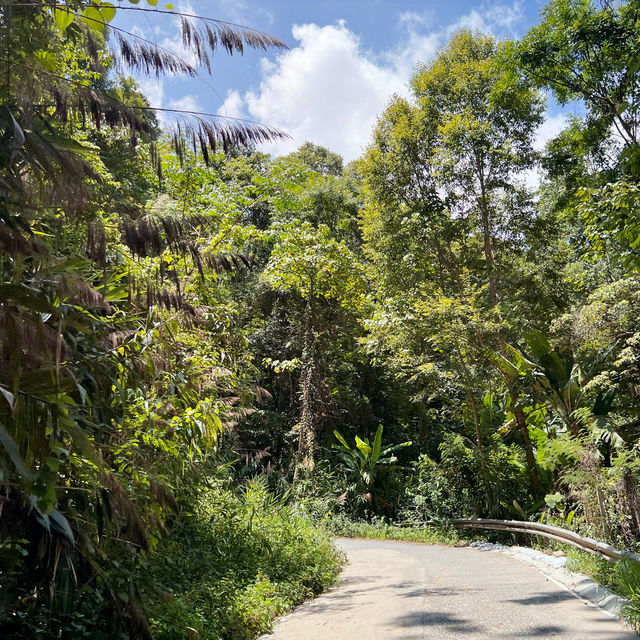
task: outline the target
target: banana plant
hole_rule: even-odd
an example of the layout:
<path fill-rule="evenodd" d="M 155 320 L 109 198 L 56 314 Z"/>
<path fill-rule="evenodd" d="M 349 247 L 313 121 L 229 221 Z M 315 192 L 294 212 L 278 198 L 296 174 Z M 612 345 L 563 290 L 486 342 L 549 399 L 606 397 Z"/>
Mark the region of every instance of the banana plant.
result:
<path fill-rule="evenodd" d="M 565 424 L 572 435 L 579 436 L 581 426 L 575 412 L 580 408 L 586 379 L 585 373 L 578 363 L 574 361 L 572 357 L 562 358 L 551 346 L 548 339 L 540 331 L 529 332 L 525 337 L 527 345 L 532 354 L 537 366 L 534 370 L 534 391 L 543 397 Z"/>
<path fill-rule="evenodd" d="M 606 359 L 616 344 L 602 352 L 590 368 L 584 369 L 572 357 L 562 358 L 551 346 L 547 338 L 538 331 L 528 333 L 525 339 L 536 363 L 533 390 L 546 399 L 547 403 L 566 425 L 572 436 L 579 436 L 587 426 L 591 432 L 599 431 L 609 433 L 611 425 L 609 417 L 615 397 L 615 391 L 604 391 L 599 393 L 592 404 L 586 405 L 584 392 L 586 385 L 593 376 L 597 365 Z"/>
<path fill-rule="evenodd" d="M 606 431 L 609 424 L 608 418 L 615 398 L 615 392 L 603 392 L 598 395 L 592 405 L 586 406 L 584 392 L 585 386 L 591 377 L 596 364 L 606 358 L 610 351 L 603 352 L 600 357 L 590 370 L 585 370 L 571 356 L 563 358 L 551 345 L 547 337 L 538 331 L 532 331 L 524 337 L 531 356 L 526 356 L 516 348 L 508 345 L 504 355 L 493 352 L 492 358 L 508 379 L 510 388 L 517 388 L 519 392 L 526 389 L 540 401 L 545 403 L 560 419 L 573 436 L 579 436 L 586 426 Z"/>
<path fill-rule="evenodd" d="M 523 393 L 529 374 L 535 370 L 535 363 L 530 361 L 516 349 L 506 343 L 500 352 L 490 352 L 489 356 L 503 376 L 509 393 L 507 407 L 518 429 L 526 457 L 528 474 L 530 479 L 531 489 L 534 496 L 539 496 L 541 491 L 540 484 L 540 478 L 530 434 L 529 423 L 524 411 L 523 402 L 527 394 Z"/>
<path fill-rule="evenodd" d="M 369 514 L 389 507 L 391 503 L 384 498 L 385 488 L 383 483 L 390 470 L 396 468 L 397 457 L 393 454 L 397 451 L 412 445 L 412 441 L 406 441 L 399 444 L 382 447 L 383 425 L 379 425 L 372 444 L 367 440 L 355 435 L 355 446 L 351 447 L 341 433 L 334 429 L 334 435 L 340 444 L 336 444 L 332 447 L 339 452 L 339 457 L 343 467 L 349 477 L 351 484 L 346 493 L 354 497 L 359 507 L 363 507 L 365 512 Z"/>

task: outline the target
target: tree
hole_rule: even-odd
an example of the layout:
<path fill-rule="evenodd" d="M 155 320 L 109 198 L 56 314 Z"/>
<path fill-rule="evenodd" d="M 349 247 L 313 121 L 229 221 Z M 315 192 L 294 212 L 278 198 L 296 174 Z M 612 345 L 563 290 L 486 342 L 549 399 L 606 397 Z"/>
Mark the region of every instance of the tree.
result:
<path fill-rule="evenodd" d="M 508 330 L 522 317 L 510 311 L 525 301 L 506 298 L 514 289 L 509 284 L 518 277 L 515 256 L 524 257 L 527 248 L 526 231 L 535 215 L 530 197 L 517 175 L 534 164 L 533 137 L 542 117 L 542 98 L 526 84 L 510 77 L 499 64 L 500 48 L 493 38 L 464 31 L 456 34 L 432 64 L 418 69 L 411 82 L 416 106 L 396 98 L 381 119 L 362 166 L 368 203 L 362 219 L 366 250 L 380 270 L 383 291 L 387 286 L 403 300 L 402 307 L 422 310 L 413 317 L 424 317 L 427 307 L 447 313 L 452 307 L 470 314 L 455 326 L 478 327 L 472 339 L 475 362 L 470 362 L 454 331 L 439 329 L 439 335 L 455 338 L 448 346 L 459 363 L 452 365 L 463 374 L 465 393 L 473 414 L 478 445 L 482 451 L 473 368 L 484 368 L 482 349 L 489 345 L 503 348 Z M 538 484 L 535 458 L 520 407 L 512 398 L 534 488 Z"/>
<path fill-rule="evenodd" d="M 637 184 L 640 173 L 640 147 L 638 143 L 638 61 L 640 57 L 636 35 L 640 24 L 640 6 L 636 0 L 616 3 L 590 0 L 554 0 L 545 7 L 541 23 L 531 29 L 521 41 L 511 49 L 511 59 L 519 73 L 531 84 L 551 91 L 563 106 L 579 99 L 585 106 L 586 116 L 573 122 L 550 146 L 548 163 L 555 174 L 565 177 L 562 202 L 568 215 L 575 216 L 586 231 L 585 254 L 607 259 L 619 268 L 637 270 L 640 235 L 636 214 Z"/>
<path fill-rule="evenodd" d="M 314 144 L 310 142 L 305 142 L 298 150 L 290 154 L 290 157 L 299 160 L 314 171 L 324 176 L 331 175 L 338 176 L 342 174 L 343 170 L 343 161 L 342 157 L 326 148 Z"/>
<path fill-rule="evenodd" d="M 299 426 L 297 470 L 309 471 L 313 469 L 317 435 L 315 426 L 318 412 L 318 382 L 316 372 L 318 355 L 316 346 L 317 332 L 317 307 L 322 304 L 336 303 L 347 308 L 356 308 L 364 292 L 364 279 L 359 264 L 345 244 L 333 238 L 329 229 L 324 224 L 314 228 L 307 222 L 297 222 L 282 226 L 276 230 L 274 247 L 264 273 L 267 280 L 275 289 L 285 292 L 290 291 L 300 296 L 305 302 L 304 316 L 301 320 L 303 325 L 302 371 L 300 381 L 300 401 L 301 405 Z"/>
<path fill-rule="evenodd" d="M 28 637 L 40 625 L 57 638 L 63 628 L 51 629 L 81 606 L 95 623 L 111 606 L 110 631 L 149 638 L 149 629 L 140 608 L 134 573 L 141 553 L 152 550 L 177 504 L 172 491 L 195 460 L 202 460 L 215 445 L 225 420 L 241 409 L 231 407 L 249 387 L 224 360 L 233 336 L 227 325 L 213 323 L 203 308 L 215 298 L 213 273 L 244 268 L 250 261 L 216 251 L 213 215 L 190 214 L 159 197 L 163 158 L 172 146 L 179 164 L 193 147 L 208 161 L 214 151 L 280 136 L 272 128 L 226 121 L 204 114 L 178 118 L 165 146 L 149 105 L 121 70 L 196 74 L 197 68 L 153 43 L 108 24 L 118 11 L 145 9 L 79 0 L 53 5 L 29 0 L 0 6 L 0 66 L 0 298 L 0 494 L 3 505 L 0 546 L 18 554 L 18 569 L 3 583 L 1 636 Z M 184 43 L 201 66 L 208 70 L 213 52 L 219 45 L 231 53 L 249 47 L 285 46 L 275 39 L 256 31 L 166 10 L 180 19 Z M 203 292 L 206 271 L 212 288 Z M 226 369 L 224 382 L 214 371 Z"/>
<path fill-rule="evenodd" d="M 615 3 L 604 0 L 554 0 L 545 6 L 540 24 L 533 27 L 513 49 L 516 64 L 531 85 L 550 89 L 562 105 L 577 99 L 583 100 L 587 110 L 585 133 L 593 134 L 593 142 L 607 140 L 613 130 L 629 156 L 637 154 L 638 128 L 638 80 L 637 76 L 639 51 L 636 36 L 640 19 L 640 6 L 636 0 Z"/>
<path fill-rule="evenodd" d="M 511 239 L 508 234 L 523 211 L 518 210 L 518 204 L 505 198 L 508 193 L 518 193 L 519 186 L 513 177 L 533 164 L 534 158 L 532 143 L 534 133 L 541 121 L 542 104 L 539 96 L 522 82 L 509 81 L 497 63 L 498 46 L 493 38 L 464 31 L 454 36 L 432 65 L 417 72 L 411 82 L 420 110 L 437 119 L 437 143 L 432 161 L 439 176 L 440 186 L 446 190 L 444 200 L 449 209 L 468 219 L 481 232 L 490 306 L 496 306 L 499 300 L 494 254 L 498 242 Z"/>

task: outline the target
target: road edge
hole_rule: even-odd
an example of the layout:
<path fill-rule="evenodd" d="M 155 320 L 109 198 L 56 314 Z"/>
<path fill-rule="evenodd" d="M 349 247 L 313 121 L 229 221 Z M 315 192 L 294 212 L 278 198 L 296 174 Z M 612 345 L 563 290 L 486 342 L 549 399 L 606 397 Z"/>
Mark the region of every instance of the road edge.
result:
<path fill-rule="evenodd" d="M 554 566 L 553 562 L 556 558 L 551 557 L 544 553 L 523 547 L 513 547 L 481 541 L 476 541 L 469 546 L 482 552 L 496 552 L 518 560 L 533 567 L 547 578 L 566 590 L 576 597 L 585 601 L 612 617 L 619 619 L 622 623 L 627 624 L 620 616 L 621 611 L 629 601 L 625 598 L 614 593 L 609 589 L 583 574 L 572 572 L 561 566 Z"/>

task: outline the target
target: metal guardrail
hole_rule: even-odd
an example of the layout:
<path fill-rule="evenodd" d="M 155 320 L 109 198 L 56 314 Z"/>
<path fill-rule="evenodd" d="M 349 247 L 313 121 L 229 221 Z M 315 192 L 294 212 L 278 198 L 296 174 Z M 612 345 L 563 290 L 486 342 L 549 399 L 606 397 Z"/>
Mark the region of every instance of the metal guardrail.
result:
<path fill-rule="evenodd" d="M 502 530 L 541 536 L 569 544 L 593 554 L 598 554 L 613 562 L 618 562 L 624 559 L 640 562 L 640 555 L 624 550 L 620 550 L 610 545 L 588 537 L 583 537 L 574 532 L 562 528 L 535 522 L 486 519 L 454 519 L 441 522 L 432 521 L 425 524 L 436 525 L 448 524 L 455 527 L 494 530 Z"/>

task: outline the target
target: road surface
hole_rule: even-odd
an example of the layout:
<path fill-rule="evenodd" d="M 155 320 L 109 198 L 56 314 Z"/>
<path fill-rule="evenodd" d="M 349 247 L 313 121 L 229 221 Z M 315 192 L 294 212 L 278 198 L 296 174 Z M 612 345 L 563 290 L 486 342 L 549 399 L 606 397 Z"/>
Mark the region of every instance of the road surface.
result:
<path fill-rule="evenodd" d="M 277 623 L 269 640 L 493 640 L 530 638 L 573 640 L 637 640 L 637 635 L 616 620 L 548 580 L 535 569 L 513 558 L 468 548 L 458 548 L 387 541 L 340 539 L 339 544 L 347 554 L 349 562 L 342 576 L 342 583 L 336 590 L 300 607 L 292 614 Z"/>

